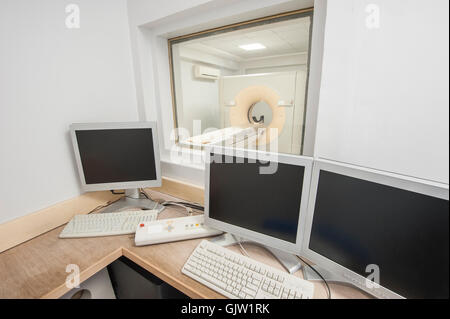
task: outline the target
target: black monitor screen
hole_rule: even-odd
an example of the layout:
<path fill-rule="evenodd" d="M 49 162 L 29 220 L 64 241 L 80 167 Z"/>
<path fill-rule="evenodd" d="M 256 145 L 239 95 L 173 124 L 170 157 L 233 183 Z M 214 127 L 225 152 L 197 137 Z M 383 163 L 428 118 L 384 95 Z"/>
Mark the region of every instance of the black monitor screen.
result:
<path fill-rule="evenodd" d="M 79 130 L 75 132 L 86 184 L 110 183 L 155 180 L 157 179 L 156 173 L 154 147 L 153 142 L 152 129 L 148 128 L 140 128 L 136 129 L 112 129 L 90 130 Z"/>
<path fill-rule="evenodd" d="M 320 173 L 309 248 L 335 262 L 365 277 L 375 269 L 371 266 L 366 270 L 369 265 L 378 265 L 380 285 L 406 298 L 449 298 L 449 201 L 421 194 L 322 170 Z"/>
<path fill-rule="evenodd" d="M 260 168 L 264 166 L 273 165 L 268 163 L 262 164 L 258 161 L 252 163 L 252 160 L 227 156 L 222 158 L 221 163 L 213 162 L 210 166 L 210 175 L 209 216 L 214 219 L 293 243 L 296 241 L 304 172 L 305 167 L 280 163 L 276 164 L 277 168 L 273 174 L 261 174 Z"/>

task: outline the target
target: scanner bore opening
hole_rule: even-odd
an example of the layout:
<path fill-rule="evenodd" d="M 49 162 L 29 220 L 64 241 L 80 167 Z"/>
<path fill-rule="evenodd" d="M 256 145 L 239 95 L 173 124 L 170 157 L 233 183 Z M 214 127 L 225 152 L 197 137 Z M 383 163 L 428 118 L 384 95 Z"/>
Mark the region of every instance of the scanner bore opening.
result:
<path fill-rule="evenodd" d="M 252 124 L 261 125 L 259 126 L 267 127 L 271 124 L 273 116 L 273 113 L 272 109 L 268 103 L 263 100 L 261 100 L 257 102 L 252 104 L 249 108 L 247 114 L 247 118 L 249 123 Z"/>

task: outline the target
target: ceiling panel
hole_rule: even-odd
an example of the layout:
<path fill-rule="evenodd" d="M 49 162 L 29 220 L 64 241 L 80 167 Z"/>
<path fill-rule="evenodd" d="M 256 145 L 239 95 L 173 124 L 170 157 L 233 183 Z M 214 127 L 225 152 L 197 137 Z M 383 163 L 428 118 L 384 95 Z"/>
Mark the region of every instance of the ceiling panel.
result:
<path fill-rule="evenodd" d="M 257 58 L 267 56 L 279 55 L 304 52 L 308 51 L 309 39 L 310 17 L 300 18 L 243 29 L 189 41 L 179 44 L 185 47 L 198 49 L 205 46 L 211 48 L 210 52 L 216 50 L 220 50 L 227 54 L 231 54 L 241 59 L 246 59 Z M 254 43 L 262 43 L 267 48 L 260 50 L 246 51 L 238 46 L 242 45 L 251 44 Z"/>

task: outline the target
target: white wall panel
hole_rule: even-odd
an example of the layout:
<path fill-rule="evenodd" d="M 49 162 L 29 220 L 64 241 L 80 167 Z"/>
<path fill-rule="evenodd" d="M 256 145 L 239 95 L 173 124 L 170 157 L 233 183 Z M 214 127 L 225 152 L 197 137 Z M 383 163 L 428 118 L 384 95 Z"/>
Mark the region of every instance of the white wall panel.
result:
<path fill-rule="evenodd" d="M 316 156 L 329 159 L 445 183 L 449 181 L 449 137 L 448 60 L 449 1 L 445 0 L 422 1 L 416 0 L 393 1 L 389 0 L 368 1 L 356 0 L 328 1 L 318 124 L 318 134 L 316 144 Z M 377 18 L 374 10 L 379 10 L 379 28 L 372 18 Z"/>

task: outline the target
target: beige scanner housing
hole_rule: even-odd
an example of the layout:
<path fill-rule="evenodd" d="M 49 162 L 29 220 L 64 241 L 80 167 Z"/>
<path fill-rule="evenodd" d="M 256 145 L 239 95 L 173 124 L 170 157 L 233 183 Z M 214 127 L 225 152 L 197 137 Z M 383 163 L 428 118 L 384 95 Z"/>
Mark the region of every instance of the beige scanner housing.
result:
<path fill-rule="evenodd" d="M 301 150 L 303 126 L 305 111 L 305 101 L 304 100 L 307 74 L 306 76 L 306 69 L 290 72 L 281 72 L 266 74 L 245 75 L 233 76 L 225 76 L 221 78 L 220 89 L 221 111 L 222 127 L 255 127 L 255 123 L 250 123 L 248 116 L 250 108 L 256 103 L 263 101 L 267 103 L 272 111 L 272 121 L 265 124 L 266 132 L 258 137 L 255 148 L 271 149 L 270 145 L 276 138 L 278 152 L 286 153 L 301 154 Z M 272 128 L 277 130 L 276 135 L 270 134 Z"/>

